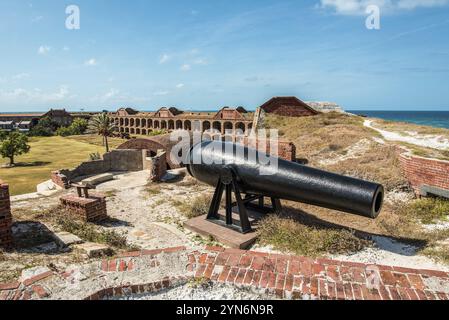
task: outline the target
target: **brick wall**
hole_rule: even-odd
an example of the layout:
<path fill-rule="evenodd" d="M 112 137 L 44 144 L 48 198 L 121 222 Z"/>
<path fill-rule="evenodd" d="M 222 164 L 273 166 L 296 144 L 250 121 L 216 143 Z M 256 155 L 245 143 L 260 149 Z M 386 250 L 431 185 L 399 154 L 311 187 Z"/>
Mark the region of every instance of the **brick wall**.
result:
<path fill-rule="evenodd" d="M 161 180 L 165 175 L 167 171 L 167 156 L 165 151 L 161 150 L 156 156 L 151 158 L 150 179 L 153 182 L 160 182 Z"/>
<path fill-rule="evenodd" d="M 10 202 L 9 185 L 4 183 L 0 180 L 0 247 L 9 247 L 12 243 L 12 233 L 11 229 L 12 223 L 12 218 L 10 206 Z"/>
<path fill-rule="evenodd" d="M 71 214 L 75 217 L 82 220 L 86 222 L 98 222 L 104 220 L 108 218 L 107 214 L 106 201 L 105 196 L 101 194 L 92 195 L 88 198 L 81 198 L 72 194 L 61 196 L 60 201 L 62 206 Z"/>
<path fill-rule="evenodd" d="M 51 174 L 51 179 L 53 183 L 59 186 L 64 189 L 68 189 L 69 187 L 69 181 L 67 177 L 59 171 L 53 171 Z"/>
<path fill-rule="evenodd" d="M 295 145 L 291 142 L 284 141 L 280 140 L 275 141 L 271 140 L 266 141 L 264 140 L 256 140 L 246 137 L 244 138 L 243 144 L 249 147 L 258 149 L 260 151 L 265 152 L 274 156 L 277 156 L 282 159 L 290 161 L 296 161 L 296 149 Z M 277 150 L 271 150 L 270 145 L 275 144 L 277 143 Z"/>
<path fill-rule="evenodd" d="M 438 160 L 436 159 L 430 159 L 411 155 L 408 153 L 404 153 L 404 149 L 397 149 L 399 161 L 404 172 L 412 187 L 417 195 L 420 195 L 420 187 L 424 185 L 449 190 L 449 161 Z"/>

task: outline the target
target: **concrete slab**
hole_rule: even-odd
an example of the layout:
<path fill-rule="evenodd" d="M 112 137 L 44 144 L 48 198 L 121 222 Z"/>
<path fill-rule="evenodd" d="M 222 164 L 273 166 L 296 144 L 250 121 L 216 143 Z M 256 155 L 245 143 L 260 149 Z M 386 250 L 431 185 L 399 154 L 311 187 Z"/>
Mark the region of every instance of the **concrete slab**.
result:
<path fill-rule="evenodd" d="M 71 245 L 83 243 L 84 241 L 77 236 L 73 234 L 66 232 L 57 232 L 59 233 L 54 233 L 53 236 L 55 240 L 60 246 L 67 247 Z"/>
<path fill-rule="evenodd" d="M 91 258 L 99 257 L 104 256 L 111 255 L 112 251 L 108 246 L 96 243 L 87 242 L 87 243 L 80 244 L 75 246 L 75 248 L 83 252 L 89 256 Z"/>
<path fill-rule="evenodd" d="M 184 223 L 184 227 L 191 231 L 206 237 L 212 237 L 217 241 L 229 247 L 237 249 L 247 249 L 256 241 L 258 234 L 257 232 L 258 222 L 263 215 L 254 211 L 249 210 L 248 213 L 253 232 L 245 234 L 240 233 L 238 230 L 232 229 L 226 226 L 224 212 L 222 211 L 219 212 L 220 220 L 212 221 L 207 220 L 205 215 L 188 220 Z M 239 215 L 233 212 L 233 219 L 235 224 L 239 225 L 240 223 Z"/>
<path fill-rule="evenodd" d="M 92 185 L 97 185 L 105 182 L 110 181 L 114 179 L 114 175 L 110 173 L 106 173 L 102 174 L 90 177 L 82 180 L 81 183 L 85 185 L 89 184 Z"/>

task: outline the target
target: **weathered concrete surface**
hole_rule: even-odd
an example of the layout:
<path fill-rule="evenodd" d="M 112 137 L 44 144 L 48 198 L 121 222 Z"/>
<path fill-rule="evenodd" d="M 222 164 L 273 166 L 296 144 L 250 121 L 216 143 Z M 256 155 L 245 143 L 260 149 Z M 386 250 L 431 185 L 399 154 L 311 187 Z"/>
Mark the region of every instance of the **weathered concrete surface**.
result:
<path fill-rule="evenodd" d="M 105 182 L 110 181 L 114 179 L 114 175 L 111 173 L 103 173 L 105 174 L 101 174 L 90 177 L 82 180 L 81 183 L 85 185 L 97 185 Z"/>
<path fill-rule="evenodd" d="M 63 247 L 67 247 L 75 244 L 79 244 L 83 242 L 84 241 L 77 236 L 73 234 L 66 232 L 61 231 L 63 232 L 58 232 L 53 234 L 53 236 L 55 240 L 59 245 Z"/>
<path fill-rule="evenodd" d="M 85 243 L 79 244 L 75 246 L 76 249 L 81 251 L 91 258 L 96 258 L 109 255 L 111 253 L 111 249 L 106 245 L 96 243 L 89 242 Z"/>

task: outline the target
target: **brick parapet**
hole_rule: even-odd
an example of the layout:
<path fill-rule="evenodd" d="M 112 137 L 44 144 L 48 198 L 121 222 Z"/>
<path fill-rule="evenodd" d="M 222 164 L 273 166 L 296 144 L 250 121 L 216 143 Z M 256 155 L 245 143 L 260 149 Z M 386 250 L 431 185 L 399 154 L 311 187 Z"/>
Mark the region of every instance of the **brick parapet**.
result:
<path fill-rule="evenodd" d="M 12 234 L 12 219 L 10 201 L 9 185 L 4 183 L 0 180 L 0 247 L 11 247 L 13 239 Z"/>
<path fill-rule="evenodd" d="M 63 207 L 71 214 L 80 219 L 87 222 L 98 222 L 104 220 L 108 218 L 107 213 L 106 196 L 97 192 L 96 194 L 91 194 L 89 198 L 81 198 L 73 194 L 65 195 L 60 198 L 60 202 Z"/>
<path fill-rule="evenodd" d="M 397 148 L 397 153 L 399 162 L 402 169 L 411 186 L 415 192 L 416 195 L 420 196 L 420 188 L 425 185 L 442 189 L 449 190 L 449 161 L 426 158 L 413 155 L 401 148 Z"/>
<path fill-rule="evenodd" d="M 449 273 L 442 271 L 416 269 L 340 261 L 322 258 L 313 259 L 305 257 L 229 249 L 218 247 L 207 247 L 203 250 L 193 250 L 182 247 L 163 249 L 138 251 L 125 253 L 114 258 L 105 259 L 91 265 L 92 270 L 96 268 L 96 275 L 103 280 L 102 289 L 85 294 L 83 298 L 91 300 L 155 292 L 185 283 L 192 279 L 206 279 L 215 282 L 244 287 L 256 293 L 286 299 L 330 299 L 353 300 L 449 300 Z M 52 292 L 59 292 L 60 289 L 51 287 L 56 284 L 63 285 L 64 282 L 49 279 L 54 278 L 71 280 L 74 270 L 70 272 L 55 273 L 49 271 L 22 282 L 16 282 L 0 285 L 0 299 L 52 299 Z M 172 255 L 178 255 L 177 262 L 185 265 L 185 271 L 182 275 L 162 273 L 167 268 L 157 269 L 167 261 L 174 261 Z M 106 282 L 119 278 L 123 278 L 123 283 L 119 285 Z M 158 279 L 153 278 L 156 272 L 161 272 Z M 142 270 L 148 271 L 148 281 Z M 128 272 L 131 276 L 126 280 Z"/>

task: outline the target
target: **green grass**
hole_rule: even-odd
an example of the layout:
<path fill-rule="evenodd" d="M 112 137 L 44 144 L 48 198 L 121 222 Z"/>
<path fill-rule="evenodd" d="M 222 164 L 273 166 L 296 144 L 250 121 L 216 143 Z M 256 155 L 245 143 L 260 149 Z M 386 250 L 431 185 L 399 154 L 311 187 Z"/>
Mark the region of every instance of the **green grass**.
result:
<path fill-rule="evenodd" d="M 315 257 L 326 253 L 337 254 L 345 254 L 357 252 L 370 245 L 369 241 L 357 237 L 352 233 L 346 230 L 313 227 L 302 224 L 292 219 L 271 215 L 261 221 L 258 231 L 259 233 L 259 243 L 272 246 L 278 250 L 292 252 L 299 255 L 305 255 Z"/>
<path fill-rule="evenodd" d="M 186 201 L 173 200 L 172 205 L 176 208 L 189 219 L 207 214 L 209 210 L 212 197 L 209 195 L 201 195 L 193 199 Z"/>
<path fill-rule="evenodd" d="M 0 168 L 0 179 L 9 184 L 11 195 L 16 195 L 34 192 L 36 191 L 36 185 L 51 178 L 50 177 L 51 171 L 62 169 L 69 169 L 75 167 L 82 162 L 89 160 L 89 154 L 97 152 L 104 154 L 104 147 L 86 142 L 77 141 L 82 140 L 86 141 L 83 136 L 76 138 L 67 138 L 56 136 L 54 137 L 48 137 L 30 138 L 30 143 L 31 149 L 29 153 L 16 158 L 17 166 L 12 168 Z M 9 160 L 2 159 L 5 163 Z"/>
<path fill-rule="evenodd" d="M 441 221 L 447 220 L 449 213 L 449 201 L 447 200 L 435 198 L 422 198 L 409 203 L 406 207 L 402 208 L 404 214 L 414 219 L 418 219 L 422 223 L 427 224 L 431 224 L 436 222 Z"/>

